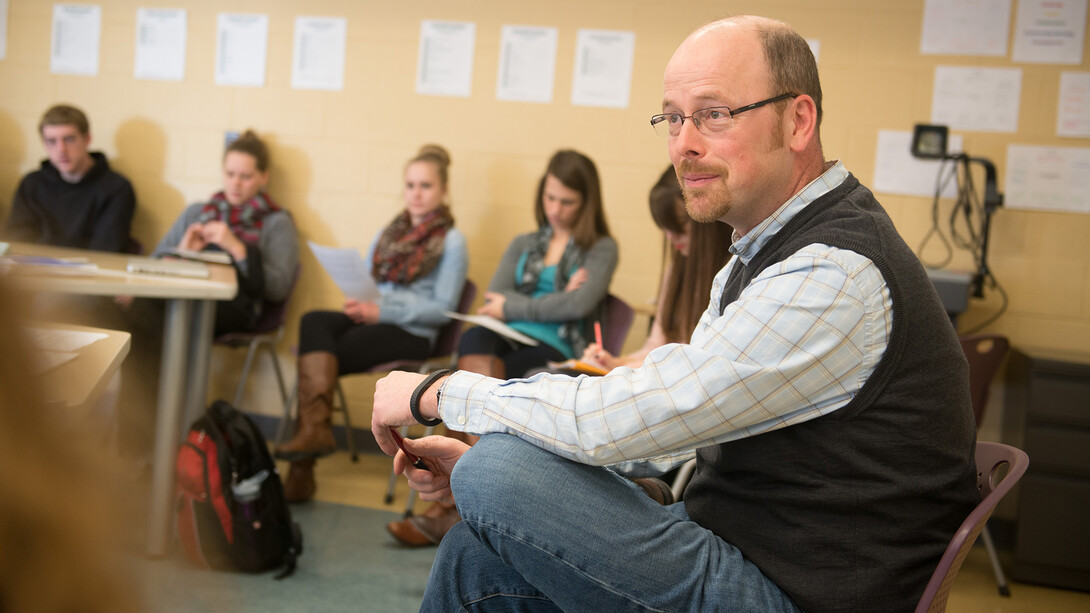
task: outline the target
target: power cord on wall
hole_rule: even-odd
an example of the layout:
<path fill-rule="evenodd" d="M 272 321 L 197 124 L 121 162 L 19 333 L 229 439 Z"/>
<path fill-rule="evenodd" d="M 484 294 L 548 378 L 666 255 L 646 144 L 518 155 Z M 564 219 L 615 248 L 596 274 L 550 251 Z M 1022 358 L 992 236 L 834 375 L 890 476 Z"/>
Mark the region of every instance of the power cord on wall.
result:
<path fill-rule="evenodd" d="M 954 247 L 969 251 L 972 257 L 975 271 L 972 281 L 972 293 L 974 297 L 982 298 L 986 287 L 999 293 L 1001 297 L 1000 307 L 992 316 L 961 334 L 970 334 L 983 329 L 997 320 L 1007 309 L 1009 301 L 1005 291 L 988 266 L 987 257 L 990 217 L 1001 204 L 1002 196 L 996 191 L 994 166 L 987 160 L 972 158 L 964 153 L 945 157 L 941 160 L 932 205 L 932 226 L 921 242 L 918 251 L 922 262 L 924 249 L 934 237 L 941 242 L 945 255 L 941 261 L 932 263 L 924 262 L 925 266 L 942 269 L 952 261 Z M 941 195 L 951 180 L 957 180 L 957 195 L 948 220 L 950 239 L 945 236 L 940 222 L 940 203 Z M 971 162 L 978 162 L 984 166 L 986 175 L 985 196 L 982 202 L 976 188 L 971 170 Z M 954 162 L 947 171 L 947 161 Z"/>

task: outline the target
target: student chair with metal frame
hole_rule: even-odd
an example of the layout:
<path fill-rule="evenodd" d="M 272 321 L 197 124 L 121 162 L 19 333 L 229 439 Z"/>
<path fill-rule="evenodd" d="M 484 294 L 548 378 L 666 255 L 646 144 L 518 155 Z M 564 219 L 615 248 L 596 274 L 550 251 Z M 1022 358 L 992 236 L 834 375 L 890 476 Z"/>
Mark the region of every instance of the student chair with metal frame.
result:
<path fill-rule="evenodd" d="M 980 502 L 962 523 L 952 538 L 931 577 L 916 608 L 916 613 L 940 613 L 945 611 L 950 590 L 964 560 L 976 539 L 981 534 L 990 515 L 998 503 L 1014 486 L 1027 470 L 1029 463 L 1028 455 L 1019 449 L 999 443 L 978 441 L 976 446 L 977 486 L 982 498 Z"/>
<path fill-rule="evenodd" d="M 284 378 L 276 352 L 276 347 L 283 338 L 289 301 L 301 273 L 301 265 L 297 264 L 287 294 L 282 301 L 264 301 L 261 316 L 254 329 L 246 332 L 234 332 L 221 335 L 213 339 L 213 344 L 234 348 L 247 347 L 247 352 L 241 374 L 233 398 L 232 405 L 240 411 L 246 384 L 258 352 L 264 349 L 276 378 L 282 402 L 287 400 L 287 392 Z"/>
<path fill-rule="evenodd" d="M 1009 341 L 1006 337 L 994 334 L 979 334 L 960 337 L 960 343 L 969 363 L 971 402 L 977 427 L 982 423 L 988 400 L 990 386 L 1009 350 Z M 988 554 L 996 579 L 998 592 L 1002 596 L 1010 596 L 1009 586 L 994 546 L 989 530 L 985 524 L 980 537 Z"/>

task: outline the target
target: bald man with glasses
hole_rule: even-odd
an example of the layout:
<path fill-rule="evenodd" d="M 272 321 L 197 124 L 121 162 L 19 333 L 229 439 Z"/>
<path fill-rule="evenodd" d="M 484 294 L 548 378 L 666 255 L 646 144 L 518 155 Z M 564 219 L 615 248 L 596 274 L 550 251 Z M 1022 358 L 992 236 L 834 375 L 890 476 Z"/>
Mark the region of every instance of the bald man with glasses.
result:
<path fill-rule="evenodd" d="M 694 32 L 679 47 L 666 68 L 662 112 L 650 121 L 665 138 L 691 217 L 700 222 L 723 221 L 734 227 L 732 259 L 714 281 L 708 307 L 688 345 L 670 344 L 651 352 L 638 369 L 619 368 L 602 377 L 543 376 L 504 382 L 465 372 L 428 377 L 404 373 L 388 375 L 376 387 L 372 429 L 380 445 L 426 499 L 453 499 L 463 519 L 442 541 L 421 609 L 427 611 L 885 611 L 913 609 L 952 534 L 977 501 L 974 460 L 975 429 L 968 392 L 968 369 L 953 329 L 923 269 L 875 198 L 839 161 L 825 161 L 819 137 L 822 95 L 815 61 L 804 39 L 786 24 L 752 15 L 717 21 Z M 663 507 L 621 476 L 673 466 L 695 455 L 698 466 L 681 502 Z M 472 449 L 438 436 L 405 442 L 408 451 L 422 458 L 430 470 L 412 467 L 390 438 L 388 427 L 433 420 L 482 437 Z"/>

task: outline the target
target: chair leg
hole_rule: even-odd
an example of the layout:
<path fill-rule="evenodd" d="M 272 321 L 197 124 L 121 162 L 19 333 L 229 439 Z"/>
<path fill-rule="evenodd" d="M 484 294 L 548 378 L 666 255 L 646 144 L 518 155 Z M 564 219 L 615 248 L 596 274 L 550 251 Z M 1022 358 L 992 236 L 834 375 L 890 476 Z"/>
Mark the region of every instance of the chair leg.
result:
<path fill-rule="evenodd" d="M 352 424 L 351 426 L 349 411 L 347 406 L 346 397 L 338 379 L 336 386 L 336 393 L 340 400 L 340 406 L 344 414 L 345 430 L 345 438 L 352 462 L 358 462 L 358 454 L 355 445 Z"/>
<path fill-rule="evenodd" d="M 995 549 L 986 523 L 979 535 L 984 544 L 990 560 L 997 582 L 998 591 L 1001 596 L 1010 597 L 1010 590 Z"/>
<path fill-rule="evenodd" d="M 259 341 L 252 341 L 248 347 L 243 369 L 238 383 L 236 389 L 232 405 L 237 409 L 241 410 L 241 403 L 246 384 L 252 365 L 255 354 L 260 345 Z"/>
<path fill-rule="evenodd" d="M 268 343 L 264 345 L 267 353 L 270 359 L 274 374 L 276 378 L 282 402 L 286 402 L 288 395 L 284 377 L 276 352 L 274 343 Z"/>
<path fill-rule="evenodd" d="M 293 422 L 292 417 L 292 410 L 295 403 L 298 391 L 298 380 L 292 387 L 291 392 L 284 403 L 282 417 L 278 426 L 275 442 L 276 445 L 280 445 L 287 441 L 288 427 Z"/>
<path fill-rule="evenodd" d="M 696 462 L 695 458 L 686 462 L 680 467 L 671 487 L 672 493 L 675 501 L 681 501 L 685 487 L 690 479 L 695 469 Z"/>

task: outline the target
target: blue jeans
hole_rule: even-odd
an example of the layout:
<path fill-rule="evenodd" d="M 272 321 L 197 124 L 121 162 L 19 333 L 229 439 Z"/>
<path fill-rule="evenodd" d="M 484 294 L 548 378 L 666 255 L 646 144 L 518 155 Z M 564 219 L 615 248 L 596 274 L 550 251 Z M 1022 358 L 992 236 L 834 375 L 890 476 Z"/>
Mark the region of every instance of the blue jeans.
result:
<path fill-rule="evenodd" d="M 421 610 L 430 612 L 473 611 L 563 611 L 568 612 L 679 611 L 800 611 L 787 596 L 735 548 L 688 518 L 683 503 L 662 507 L 631 482 L 609 470 L 568 461 L 508 434 L 486 435 L 460 459 L 452 475 L 452 486 L 462 520 L 443 539 L 430 575 Z"/>

